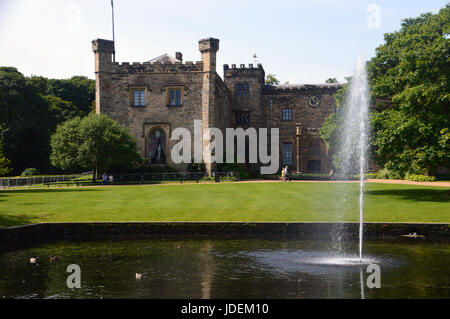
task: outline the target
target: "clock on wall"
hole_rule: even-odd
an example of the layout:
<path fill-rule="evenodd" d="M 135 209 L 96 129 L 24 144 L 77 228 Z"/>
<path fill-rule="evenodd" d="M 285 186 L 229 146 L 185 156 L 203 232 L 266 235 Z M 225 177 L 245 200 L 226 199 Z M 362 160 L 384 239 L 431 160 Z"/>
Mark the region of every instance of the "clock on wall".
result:
<path fill-rule="evenodd" d="M 308 102 L 309 106 L 313 107 L 311 108 L 316 108 L 320 106 L 321 100 L 320 96 L 318 95 L 314 95 L 309 97 Z"/>

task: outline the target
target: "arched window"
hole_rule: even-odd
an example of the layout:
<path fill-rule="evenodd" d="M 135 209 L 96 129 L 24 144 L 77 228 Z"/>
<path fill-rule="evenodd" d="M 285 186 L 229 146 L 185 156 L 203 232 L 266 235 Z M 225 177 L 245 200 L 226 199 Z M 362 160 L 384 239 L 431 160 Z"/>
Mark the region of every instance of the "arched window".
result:
<path fill-rule="evenodd" d="M 151 131 L 148 140 L 148 158 L 150 164 L 166 164 L 167 155 L 166 152 L 166 134 L 164 130 L 160 128 L 156 128 Z"/>

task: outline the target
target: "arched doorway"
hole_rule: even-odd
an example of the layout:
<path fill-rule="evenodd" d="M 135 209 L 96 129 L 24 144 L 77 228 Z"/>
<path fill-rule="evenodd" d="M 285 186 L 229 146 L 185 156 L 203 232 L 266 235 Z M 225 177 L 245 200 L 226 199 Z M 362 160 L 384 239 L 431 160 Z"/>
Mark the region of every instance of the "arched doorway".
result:
<path fill-rule="evenodd" d="M 162 128 L 158 127 L 153 129 L 150 133 L 148 137 L 148 159 L 150 164 L 166 164 L 167 160 L 167 153 L 166 155 L 167 147 L 167 140 L 165 131 Z"/>

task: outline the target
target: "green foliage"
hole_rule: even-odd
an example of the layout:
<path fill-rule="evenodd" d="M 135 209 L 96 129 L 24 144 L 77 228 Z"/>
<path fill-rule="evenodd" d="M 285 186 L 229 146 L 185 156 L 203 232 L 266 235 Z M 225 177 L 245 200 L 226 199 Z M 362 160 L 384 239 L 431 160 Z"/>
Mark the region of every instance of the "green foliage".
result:
<path fill-rule="evenodd" d="M 187 172 L 200 173 L 204 173 L 206 172 L 206 168 L 205 163 L 194 163 L 193 161 L 188 165 L 187 170 Z"/>
<path fill-rule="evenodd" d="M 387 168 L 383 168 L 377 172 L 377 178 L 380 179 L 401 179 L 404 177 L 400 175 L 399 176 L 398 172 L 390 170 Z"/>
<path fill-rule="evenodd" d="M 51 139 L 52 152 L 50 158 L 53 165 L 65 170 L 86 169 L 93 169 L 97 174 L 101 174 L 101 170 L 107 170 L 113 166 L 133 166 L 141 162 L 141 158 L 139 154 L 136 150 L 136 142 L 133 136 L 125 128 L 121 126 L 115 121 L 105 115 L 92 114 L 82 119 L 78 117 L 59 125 Z"/>
<path fill-rule="evenodd" d="M 38 169 L 34 168 L 28 168 L 24 170 L 21 174 L 22 177 L 33 176 L 41 175 L 40 174 L 40 173 Z"/>
<path fill-rule="evenodd" d="M 334 97 L 336 101 L 337 111 L 329 115 L 325 120 L 321 128 L 320 133 L 322 138 L 328 147 L 329 153 L 333 160 L 333 167 L 340 167 L 339 144 L 343 138 L 344 126 L 344 116 L 345 100 L 346 94 L 350 83 L 346 83 L 343 88 L 339 90 L 335 93 Z M 347 78 L 348 81 L 352 78 Z"/>
<path fill-rule="evenodd" d="M 268 85 L 277 85 L 281 82 L 276 78 L 276 75 L 274 74 L 267 74 L 266 77 L 265 84 Z"/>
<path fill-rule="evenodd" d="M 11 163 L 9 159 L 6 158 L 3 154 L 3 147 L 0 139 L 0 176 L 5 176 L 11 173 L 12 169 L 9 167 Z"/>
<path fill-rule="evenodd" d="M 405 19 L 400 30 L 385 35 L 385 43 L 376 49 L 376 55 L 368 64 L 368 71 L 371 90 L 371 99 L 374 103 L 371 108 L 371 157 L 381 166 L 397 178 L 403 178 L 407 173 L 421 175 L 433 174 L 440 167 L 450 167 L 450 118 L 448 114 L 450 103 L 450 64 L 448 60 L 450 53 L 450 41 L 446 36 L 450 31 L 450 5 L 448 5 L 437 14 L 425 14 L 413 19 Z M 339 167 L 337 152 L 338 143 L 341 139 L 340 135 L 343 130 L 343 120 L 341 115 L 345 106 L 344 101 L 347 85 L 336 93 L 337 113 L 329 116 L 325 121 L 321 129 L 322 137 L 328 146 L 335 166 Z"/>
<path fill-rule="evenodd" d="M 436 177 L 432 176 L 423 175 L 411 174 L 407 173 L 405 176 L 405 179 L 410 181 L 423 182 L 431 182 L 436 181 Z"/>
<path fill-rule="evenodd" d="M 10 160 L 16 174 L 28 167 L 34 167 L 45 168 L 49 167 L 48 157 L 49 153 L 49 137 L 51 126 L 51 116 L 46 101 L 40 95 L 37 89 L 32 85 L 27 82 L 25 77 L 15 68 L 9 67 L 0 67 L 0 136 L 4 149 L 4 155 Z"/>
<path fill-rule="evenodd" d="M 426 174 L 431 173 L 439 166 L 450 167 L 450 137 L 448 129 L 450 125 L 450 118 L 448 114 L 448 108 L 450 104 L 450 65 L 449 61 L 450 51 L 450 41 L 446 35 L 450 30 L 450 5 L 448 5 L 437 14 L 423 14 L 416 18 L 403 20 L 401 30 L 385 35 L 385 43 L 377 48 L 375 57 L 369 62 L 368 69 L 371 83 L 372 95 L 378 98 L 392 99 L 392 107 L 378 110 L 373 116 L 374 139 L 375 153 L 377 163 L 389 169 L 397 171 L 400 175 L 413 174 Z"/>
<path fill-rule="evenodd" d="M 338 83 L 338 80 L 335 78 L 330 78 L 326 80 L 326 83 Z"/>
<path fill-rule="evenodd" d="M 59 98 L 72 104 L 80 114 L 80 116 L 88 115 L 93 109 L 93 104 L 95 100 L 95 81 L 83 76 L 74 76 L 69 79 L 48 79 L 43 77 L 33 76 L 28 79 L 31 84 L 35 86 L 43 96 L 53 96 Z"/>
<path fill-rule="evenodd" d="M 52 116 L 52 124 L 53 130 L 60 123 L 67 121 L 76 117 L 82 117 L 86 115 L 77 107 L 70 102 L 64 100 L 57 96 L 49 95 L 42 97 L 47 101 L 50 112 Z"/>

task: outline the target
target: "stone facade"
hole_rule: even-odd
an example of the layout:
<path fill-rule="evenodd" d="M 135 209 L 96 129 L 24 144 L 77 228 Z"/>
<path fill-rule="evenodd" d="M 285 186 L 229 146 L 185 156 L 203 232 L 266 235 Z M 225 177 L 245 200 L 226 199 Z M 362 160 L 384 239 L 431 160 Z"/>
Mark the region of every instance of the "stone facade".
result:
<path fill-rule="evenodd" d="M 178 141 L 170 141 L 171 132 L 178 127 L 187 128 L 192 134 L 192 148 L 194 148 L 194 120 L 201 120 L 203 132 L 212 127 L 220 128 L 224 132 L 226 127 L 280 128 L 280 166 L 288 165 L 292 171 L 328 173 L 330 165 L 326 147 L 320 137 L 319 130 L 325 118 L 336 109 L 333 94 L 342 86 L 338 84 L 314 85 L 291 85 L 269 86 L 265 85 L 265 73 L 261 64 L 248 66 L 224 65 L 224 80 L 216 73 L 216 55 L 219 48 L 219 39 L 207 38 L 199 41 L 199 49 L 201 53 L 201 62 L 182 62 L 182 54 L 177 51 L 175 59 L 165 55 L 149 62 L 117 63 L 111 61 L 114 50 L 114 42 L 106 40 L 98 39 L 92 42 L 95 59 L 96 87 L 96 112 L 107 114 L 129 129 L 137 139 L 137 147 L 147 162 L 157 165 L 166 164 L 182 169 L 186 168 L 186 164 L 175 165 L 170 158 L 170 150 Z M 258 169 L 258 164 L 245 165 L 248 170 Z M 215 169 L 214 165 L 206 164 L 209 174 Z M 205 149 L 210 140 L 202 140 L 202 147 Z M 297 143 L 299 158 L 297 162 Z"/>

